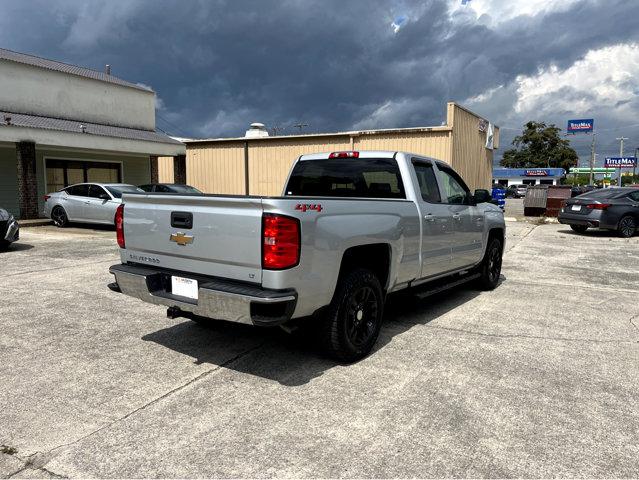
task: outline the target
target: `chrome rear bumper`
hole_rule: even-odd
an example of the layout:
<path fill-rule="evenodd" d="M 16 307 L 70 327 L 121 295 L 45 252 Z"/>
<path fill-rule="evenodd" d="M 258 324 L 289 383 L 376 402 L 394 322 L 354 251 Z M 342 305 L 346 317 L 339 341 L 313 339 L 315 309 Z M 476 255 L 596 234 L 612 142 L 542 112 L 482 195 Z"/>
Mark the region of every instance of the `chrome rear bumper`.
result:
<path fill-rule="evenodd" d="M 290 319 L 296 305 L 297 295 L 294 290 L 268 290 L 255 286 L 193 274 L 126 264 L 112 265 L 109 270 L 116 278 L 116 285 L 108 285 L 111 289 L 153 304 L 176 307 L 181 311 L 188 312 L 194 315 L 240 323 L 260 325 L 276 325 L 284 323 Z M 190 278 L 198 281 L 198 300 L 171 294 L 171 275 Z"/>

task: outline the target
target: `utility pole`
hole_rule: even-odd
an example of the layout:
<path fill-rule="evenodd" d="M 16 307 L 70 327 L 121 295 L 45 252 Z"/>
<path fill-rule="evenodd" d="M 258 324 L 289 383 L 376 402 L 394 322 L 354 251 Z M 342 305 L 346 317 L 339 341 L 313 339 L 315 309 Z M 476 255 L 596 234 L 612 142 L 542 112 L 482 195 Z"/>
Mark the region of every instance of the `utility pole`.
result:
<path fill-rule="evenodd" d="M 626 137 L 619 137 L 615 139 L 619 141 L 620 141 L 620 157 L 623 157 L 624 153 L 624 141 L 629 139 Z M 619 168 L 618 185 L 620 188 L 622 185 L 622 168 Z"/>
<path fill-rule="evenodd" d="M 587 185 L 594 185 L 594 175 L 595 177 L 593 170 L 595 167 L 595 132 L 593 129 L 592 136 L 592 142 L 590 145 L 590 180 Z"/>

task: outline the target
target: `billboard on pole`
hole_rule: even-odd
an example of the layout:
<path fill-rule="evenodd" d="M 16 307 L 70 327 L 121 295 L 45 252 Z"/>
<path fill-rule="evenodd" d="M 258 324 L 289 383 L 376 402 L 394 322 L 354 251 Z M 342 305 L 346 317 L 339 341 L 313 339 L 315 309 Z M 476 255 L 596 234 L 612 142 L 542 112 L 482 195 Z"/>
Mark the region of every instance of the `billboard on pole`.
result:
<path fill-rule="evenodd" d="M 605 168 L 632 168 L 637 166 L 637 157 L 606 157 L 605 162 Z"/>
<path fill-rule="evenodd" d="M 574 120 L 568 120 L 567 133 L 588 133 L 594 131 L 594 119 L 578 119 Z"/>

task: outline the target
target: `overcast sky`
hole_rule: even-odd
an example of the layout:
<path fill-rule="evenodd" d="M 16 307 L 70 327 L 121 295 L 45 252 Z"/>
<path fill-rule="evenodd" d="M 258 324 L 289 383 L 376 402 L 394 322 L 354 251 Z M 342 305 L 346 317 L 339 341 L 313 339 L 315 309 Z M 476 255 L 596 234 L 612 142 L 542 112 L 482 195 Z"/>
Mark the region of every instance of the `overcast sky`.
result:
<path fill-rule="evenodd" d="M 410 127 L 439 125 L 445 121 L 445 103 L 452 100 L 467 106 L 502 128 L 502 152 L 528 119 L 555 123 L 564 129 L 568 118 L 595 118 L 600 164 L 604 156 L 618 153 L 617 136 L 629 137 L 626 154 L 639 145 L 639 0 L 470 0 L 463 6 L 461 0 L 252 0 L 95 0 L 3 0 L 0 4 L 0 47 L 98 69 L 111 63 L 114 76 L 151 86 L 158 94 L 158 126 L 173 135 L 195 137 L 241 136 L 252 121 L 283 128 L 284 133 L 295 133 L 294 123 L 308 123 L 307 132 L 327 132 L 349 129 Z M 582 136 L 571 141 L 585 162 L 589 155 L 590 137 Z"/>

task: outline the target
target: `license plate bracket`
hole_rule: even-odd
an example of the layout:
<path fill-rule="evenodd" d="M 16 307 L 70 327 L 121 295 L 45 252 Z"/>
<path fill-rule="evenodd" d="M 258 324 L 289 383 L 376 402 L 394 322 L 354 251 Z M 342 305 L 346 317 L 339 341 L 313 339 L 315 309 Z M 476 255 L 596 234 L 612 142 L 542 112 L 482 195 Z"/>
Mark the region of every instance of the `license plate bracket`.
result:
<path fill-rule="evenodd" d="M 185 297 L 196 300 L 198 299 L 198 281 L 196 280 L 183 277 L 175 276 L 171 276 L 171 280 L 172 294 Z"/>

